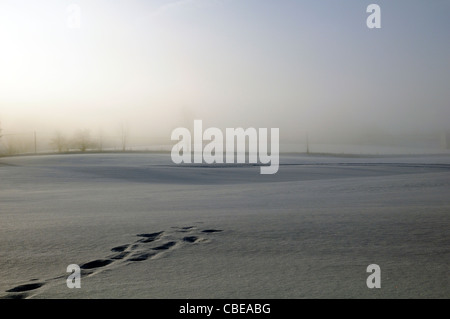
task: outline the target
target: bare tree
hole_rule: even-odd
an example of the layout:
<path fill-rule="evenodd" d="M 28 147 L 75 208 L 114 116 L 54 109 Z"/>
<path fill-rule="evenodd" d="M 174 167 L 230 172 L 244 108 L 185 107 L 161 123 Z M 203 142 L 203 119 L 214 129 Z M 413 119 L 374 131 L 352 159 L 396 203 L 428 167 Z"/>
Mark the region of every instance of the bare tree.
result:
<path fill-rule="evenodd" d="M 92 142 L 89 130 L 78 130 L 75 134 L 73 140 L 73 146 L 83 152 L 84 152 L 88 149 L 93 147 L 94 143 Z"/>
<path fill-rule="evenodd" d="M 127 126 L 123 124 L 121 126 L 121 141 L 122 151 L 124 151 L 126 150 L 126 146 L 128 141 L 128 135 L 129 133 L 128 126 Z"/>
<path fill-rule="evenodd" d="M 10 155 L 28 153 L 34 152 L 34 142 L 30 138 L 29 134 L 8 134 L 5 139 L 5 144 L 6 154 Z"/>
<path fill-rule="evenodd" d="M 97 140 L 96 145 L 97 143 L 97 149 L 101 152 L 103 151 L 104 137 L 103 130 L 101 129 L 99 129 L 98 134 L 96 140 Z"/>
<path fill-rule="evenodd" d="M 1 121 L 0 124 L 0 143 L 3 135 L 2 134 Z M 1 147 L 0 148 L 0 157 L 2 152 L 2 147 Z M 1 144 L 0 145 L 1 146 Z"/>
<path fill-rule="evenodd" d="M 9 155 L 13 155 L 19 153 L 19 150 L 14 140 L 14 137 L 12 136 L 8 136 L 6 139 L 6 154 Z"/>
<path fill-rule="evenodd" d="M 62 133 L 58 131 L 59 132 L 56 132 L 54 137 L 51 139 L 50 144 L 52 147 L 56 148 L 59 153 L 63 152 L 68 150 L 68 142 L 66 138 L 64 137 Z"/>

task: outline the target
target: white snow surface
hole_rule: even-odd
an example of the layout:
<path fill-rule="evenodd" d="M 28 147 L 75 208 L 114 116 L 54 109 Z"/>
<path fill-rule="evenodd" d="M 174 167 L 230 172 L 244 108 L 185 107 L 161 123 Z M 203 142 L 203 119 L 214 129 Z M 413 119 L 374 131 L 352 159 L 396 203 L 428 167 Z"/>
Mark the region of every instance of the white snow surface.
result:
<path fill-rule="evenodd" d="M 450 155 L 390 156 L 341 156 L 281 155 L 279 172 L 274 175 L 261 175 L 257 165 L 174 165 L 169 154 L 110 154 L 45 155 L 0 158 L 0 298 L 317 298 L 450 298 Z M 80 289 L 68 289 L 66 267 L 71 264 L 84 265 Z M 381 267 L 381 289 L 368 289 L 366 267 L 375 263 Z M 89 267 L 91 261 L 105 261 L 109 264 Z"/>

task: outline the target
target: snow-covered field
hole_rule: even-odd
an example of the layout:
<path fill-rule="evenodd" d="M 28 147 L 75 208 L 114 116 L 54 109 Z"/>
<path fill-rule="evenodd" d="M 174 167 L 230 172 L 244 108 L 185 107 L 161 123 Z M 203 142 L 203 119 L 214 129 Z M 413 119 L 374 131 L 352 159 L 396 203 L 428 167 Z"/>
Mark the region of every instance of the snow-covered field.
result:
<path fill-rule="evenodd" d="M 258 167 L 249 165 L 208 167 L 203 165 L 179 166 L 172 164 L 168 154 L 88 154 L 78 155 L 31 156 L 0 158 L 0 297 L 33 298 L 420 298 L 450 298 L 450 155 L 347 157 L 284 155 L 280 158 L 281 166 L 277 175 L 260 175 Z M 80 290 L 66 287 L 67 268 L 71 263 L 83 267 Z M 368 264 L 378 264 L 381 268 L 381 289 L 367 289 Z"/>

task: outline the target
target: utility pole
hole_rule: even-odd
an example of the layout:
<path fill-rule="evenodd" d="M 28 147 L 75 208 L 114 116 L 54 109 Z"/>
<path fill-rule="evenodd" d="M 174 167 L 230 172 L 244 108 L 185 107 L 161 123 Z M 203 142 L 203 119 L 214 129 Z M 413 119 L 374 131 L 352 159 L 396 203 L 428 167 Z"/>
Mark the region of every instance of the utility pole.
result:
<path fill-rule="evenodd" d="M 308 133 L 306 133 L 306 153 L 309 154 L 309 146 Z"/>

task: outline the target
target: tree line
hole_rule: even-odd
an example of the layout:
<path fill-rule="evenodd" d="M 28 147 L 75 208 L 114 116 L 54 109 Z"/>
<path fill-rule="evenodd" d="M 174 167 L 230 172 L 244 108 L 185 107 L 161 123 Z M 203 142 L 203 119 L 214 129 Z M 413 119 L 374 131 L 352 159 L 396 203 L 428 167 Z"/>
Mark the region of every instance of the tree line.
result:
<path fill-rule="evenodd" d="M 128 130 L 122 126 L 117 137 L 106 139 L 102 133 L 93 136 L 89 129 L 77 130 L 70 136 L 58 131 L 47 137 L 42 137 L 42 134 L 30 133 L 8 134 L 3 131 L 0 122 L 0 154 L 9 155 L 32 153 L 39 151 L 63 153 L 71 152 L 101 151 L 105 148 L 112 148 L 113 143 L 116 150 L 118 143 L 121 151 L 127 151 L 128 135 Z"/>

